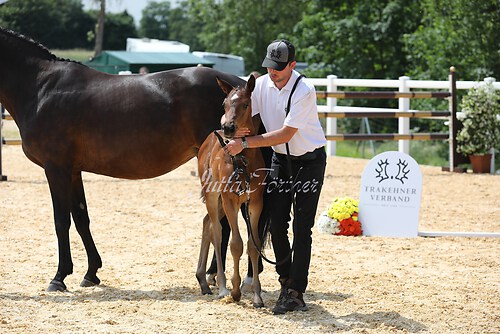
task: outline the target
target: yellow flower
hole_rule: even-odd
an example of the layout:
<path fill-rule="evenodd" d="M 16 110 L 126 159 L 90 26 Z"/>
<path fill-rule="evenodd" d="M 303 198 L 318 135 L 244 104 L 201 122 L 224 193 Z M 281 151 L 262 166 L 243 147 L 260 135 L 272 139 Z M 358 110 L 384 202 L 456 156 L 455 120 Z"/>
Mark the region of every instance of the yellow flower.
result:
<path fill-rule="evenodd" d="M 339 221 L 350 218 L 354 213 L 358 213 L 358 209 L 359 201 L 353 199 L 349 197 L 336 197 L 333 201 L 327 211 L 328 216 Z M 357 216 L 356 219 L 357 221 Z"/>

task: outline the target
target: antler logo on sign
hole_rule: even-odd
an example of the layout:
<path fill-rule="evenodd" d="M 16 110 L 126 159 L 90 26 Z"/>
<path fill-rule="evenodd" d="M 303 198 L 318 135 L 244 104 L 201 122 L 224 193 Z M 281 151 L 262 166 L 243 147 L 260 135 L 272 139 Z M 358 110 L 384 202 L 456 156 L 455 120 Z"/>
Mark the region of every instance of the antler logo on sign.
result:
<path fill-rule="evenodd" d="M 417 236 L 422 184 L 422 176 L 419 166 L 412 157 L 403 153 L 390 151 L 380 154 L 373 158 L 364 170 L 361 182 L 359 210 L 359 218 L 363 223 L 363 231 L 365 235 L 380 236 L 411 237 Z"/>
<path fill-rule="evenodd" d="M 405 159 L 404 161 L 399 160 L 398 165 L 397 163 L 398 169 L 397 175 L 393 176 L 393 175 L 389 176 L 388 173 L 387 168 L 389 164 L 388 159 L 384 160 L 386 161 L 379 160 L 378 165 L 379 169 L 374 170 L 378 173 L 376 177 L 379 178 L 379 183 L 380 183 L 385 180 L 390 179 L 395 179 L 401 181 L 402 184 L 404 184 L 404 180 L 407 179 L 407 175 L 410 171 L 407 169 L 408 165 L 408 164 Z"/>

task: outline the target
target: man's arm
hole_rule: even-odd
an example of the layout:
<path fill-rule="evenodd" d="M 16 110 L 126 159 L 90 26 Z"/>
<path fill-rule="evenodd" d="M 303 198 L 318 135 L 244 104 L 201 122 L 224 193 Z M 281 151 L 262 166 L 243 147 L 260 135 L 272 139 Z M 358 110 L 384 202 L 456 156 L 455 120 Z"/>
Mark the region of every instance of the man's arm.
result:
<path fill-rule="evenodd" d="M 287 126 L 283 126 L 283 127 L 277 130 L 263 134 L 249 137 L 245 137 L 248 144 L 248 148 L 253 148 L 273 146 L 286 143 L 291 139 L 298 129 Z M 233 156 L 239 153 L 243 150 L 242 142 L 242 138 L 235 138 L 228 143 L 225 148 L 226 152 Z"/>

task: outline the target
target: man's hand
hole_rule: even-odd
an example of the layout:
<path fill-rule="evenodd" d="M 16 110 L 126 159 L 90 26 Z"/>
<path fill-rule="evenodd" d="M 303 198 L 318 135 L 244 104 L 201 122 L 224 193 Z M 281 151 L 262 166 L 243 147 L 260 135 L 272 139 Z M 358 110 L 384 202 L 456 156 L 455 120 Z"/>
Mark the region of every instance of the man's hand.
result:
<path fill-rule="evenodd" d="M 250 134 L 250 130 L 247 128 L 238 128 L 235 133 L 234 138 L 240 138 L 248 136 Z"/>
<path fill-rule="evenodd" d="M 232 156 L 234 156 L 241 152 L 242 152 L 243 148 L 242 143 L 242 139 L 236 138 L 228 142 L 224 148 L 224 151 L 228 154 Z"/>

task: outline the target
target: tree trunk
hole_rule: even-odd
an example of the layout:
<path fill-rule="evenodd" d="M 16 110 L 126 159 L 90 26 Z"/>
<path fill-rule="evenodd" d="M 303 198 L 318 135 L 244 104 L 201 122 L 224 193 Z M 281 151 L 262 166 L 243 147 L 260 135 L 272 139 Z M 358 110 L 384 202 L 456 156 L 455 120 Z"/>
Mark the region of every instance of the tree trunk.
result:
<path fill-rule="evenodd" d="M 105 22 L 105 16 L 106 0 L 100 0 L 100 10 L 96 27 L 96 36 L 95 40 L 94 57 L 95 57 L 101 54 L 103 49 L 104 26 Z"/>

